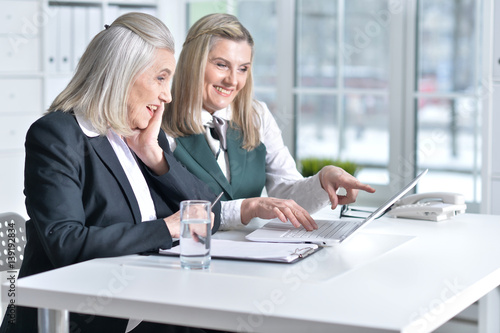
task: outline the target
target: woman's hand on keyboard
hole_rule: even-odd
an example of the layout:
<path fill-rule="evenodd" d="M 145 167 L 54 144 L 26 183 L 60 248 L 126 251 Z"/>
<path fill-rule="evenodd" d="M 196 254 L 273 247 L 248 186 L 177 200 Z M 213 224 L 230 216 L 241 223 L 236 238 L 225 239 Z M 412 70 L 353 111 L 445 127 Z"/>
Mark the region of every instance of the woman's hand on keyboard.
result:
<path fill-rule="evenodd" d="M 339 205 L 346 205 L 355 202 L 358 194 L 358 190 L 362 190 L 373 194 L 376 191 L 371 186 L 362 183 L 357 179 L 341 168 L 331 165 L 322 168 L 319 173 L 319 176 L 322 188 L 328 193 L 330 200 L 332 209 L 335 209 Z M 340 195 L 336 192 L 341 188 L 345 189 L 345 195 Z"/>
<path fill-rule="evenodd" d="M 296 203 L 294 200 L 286 199 L 281 199 L 269 197 L 258 197 L 256 198 L 250 198 L 243 200 L 241 207 L 241 220 L 244 225 L 248 224 L 252 218 L 257 218 L 268 219 L 277 218 L 284 222 L 290 221 L 295 227 L 299 227 L 303 226 L 307 231 L 317 229 L 317 224 L 307 211 Z"/>

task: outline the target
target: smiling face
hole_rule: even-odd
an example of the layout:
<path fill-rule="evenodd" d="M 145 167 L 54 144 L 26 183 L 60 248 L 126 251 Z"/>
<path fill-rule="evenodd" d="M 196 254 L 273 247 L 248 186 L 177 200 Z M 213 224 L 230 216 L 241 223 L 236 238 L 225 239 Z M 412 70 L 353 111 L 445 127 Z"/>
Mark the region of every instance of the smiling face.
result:
<path fill-rule="evenodd" d="M 155 111 L 162 111 L 164 106 L 163 103 L 170 103 L 172 99 L 170 89 L 170 82 L 175 70 L 175 58 L 173 53 L 165 49 L 158 49 L 156 54 L 153 60 L 153 64 L 137 76 L 130 89 L 127 104 L 129 123 L 132 130 L 141 130 L 147 127 Z"/>
<path fill-rule="evenodd" d="M 251 65 L 252 50 L 250 45 L 245 41 L 238 42 L 226 39 L 220 39 L 215 44 L 209 53 L 205 73 L 203 95 L 203 108 L 211 113 L 226 107 L 232 102 L 240 90 L 245 86 L 247 78 Z"/>

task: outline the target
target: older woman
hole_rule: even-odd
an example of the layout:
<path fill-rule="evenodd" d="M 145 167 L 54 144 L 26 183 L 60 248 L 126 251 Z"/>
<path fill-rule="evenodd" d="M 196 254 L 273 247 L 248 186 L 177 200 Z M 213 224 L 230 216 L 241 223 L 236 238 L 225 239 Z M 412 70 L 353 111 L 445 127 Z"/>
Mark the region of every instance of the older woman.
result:
<path fill-rule="evenodd" d="M 254 100 L 253 95 L 252 67 L 254 42 L 249 32 L 234 16 L 227 14 L 210 14 L 200 19 L 190 28 L 178 62 L 178 73 L 174 76 L 172 88 L 173 102 L 166 106 L 163 125 L 175 156 L 192 172 L 207 183 L 216 192 L 225 191 L 222 209 L 221 229 L 248 223 L 253 217 L 270 218 L 277 217 L 284 221 L 289 220 L 296 226 L 303 225 L 308 231 L 316 227 L 308 212 L 313 212 L 330 203 L 332 208 L 355 201 L 359 189 L 374 193 L 373 188 L 360 182 L 339 167 L 326 166 L 315 177 L 303 178 L 297 170 L 295 162 L 283 142 L 280 131 L 271 113 L 264 103 Z M 270 198 L 260 197 L 264 185 Z M 336 195 L 339 188 L 347 190 L 344 196 Z"/>
<path fill-rule="evenodd" d="M 165 103 L 171 102 L 170 81 L 175 71 L 174 42 L 168 28 L 159 20 L 147 14 L 131 13 L 120 17 L 93 39 L 82 57 L 72 80 L 54 101 L 45 115 L 34 123 L 27 133 L 25 183 L 26 207 L 30 218 L 26 225 L 28 239 L 19 276 L 23 277 L 94 258 L 142 253 L 171 247 L 174 239 L 179 237 L 180 221 L 178 212 L 180 201 L 187 199 L 213 200 L 215 196 L 208 187 L 179 164 L 173 156 L 160 125 Z M 71 332 L 126 332 L 128 320 L 78 314 L 70 314 Z M 15 322 L 4 321 L 1 332 L 37 332 L 37 310 L 18 306 Z M 129 326 L 128 330 L 134 332 L 205 332 L 200 330 L 144 322 L 135 328 Z M 213 232 L 219 227 L 220 205 L 214 207 Z"/>

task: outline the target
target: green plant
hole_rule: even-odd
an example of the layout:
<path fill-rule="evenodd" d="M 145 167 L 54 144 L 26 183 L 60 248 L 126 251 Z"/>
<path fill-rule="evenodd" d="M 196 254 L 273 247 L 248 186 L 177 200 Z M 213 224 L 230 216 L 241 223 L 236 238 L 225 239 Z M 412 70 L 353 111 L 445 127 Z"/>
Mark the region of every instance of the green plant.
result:
<path fill-rule="evenodd" d="M 344 161 L 332 159 L 324 158 L 306 158 L 301 160 L 300 161 L 300 166 L 301 172 L 304 177 L 312 176 L 321 170 L 324 166 L 329 165 L 334 165 L 339 167 L 343 169 L 347 172 L 354 176 L 359 169 L 359 166 L 355 162 L 349 161 Z"/>

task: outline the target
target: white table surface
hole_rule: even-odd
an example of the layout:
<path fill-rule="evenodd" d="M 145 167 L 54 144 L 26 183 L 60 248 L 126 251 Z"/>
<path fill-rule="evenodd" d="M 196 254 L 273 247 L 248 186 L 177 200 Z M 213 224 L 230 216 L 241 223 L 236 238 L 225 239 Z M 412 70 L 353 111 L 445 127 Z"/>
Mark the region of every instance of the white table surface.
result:
<path fill-rule="evenodd" d="M 189 271 L 181 269 L 178 258 L 162 256 L 130 256 L 93 260 L 17 280 L 15 304 L 21 305 L 144 320 L 245 332 L 431 332 L 500 284 L 500 216 L 465 214 L 446 221 L 438 222 L 383 218 L 375 221 L 345 243 L 324 249 L 295 264 L 282 264 L 213 259 L 209 271 Z M 234 231 L 217 233 L 215 237 L 242 240 L 250 228 L 243 228 Z M 3 284 L 3 293 L 9 285 Z"/>

